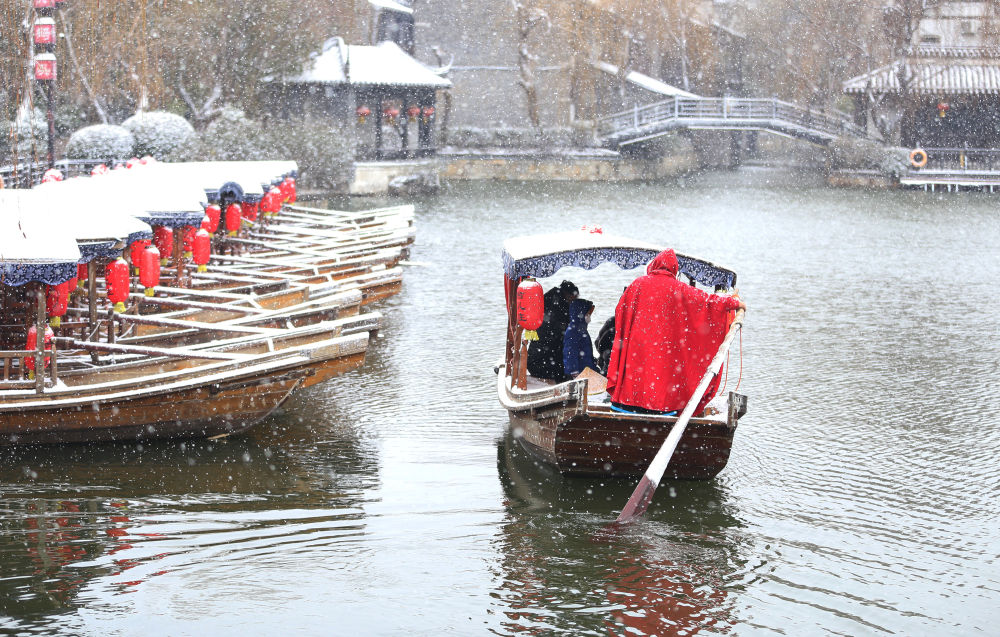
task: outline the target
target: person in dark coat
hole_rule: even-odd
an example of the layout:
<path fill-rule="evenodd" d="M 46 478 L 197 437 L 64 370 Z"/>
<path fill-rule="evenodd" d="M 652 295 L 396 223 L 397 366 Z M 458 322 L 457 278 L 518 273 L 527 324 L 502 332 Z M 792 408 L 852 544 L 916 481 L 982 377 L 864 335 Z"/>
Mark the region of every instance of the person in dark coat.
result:
<path fill-rule="evenodd" d="M 593 344 L 587 328 L 595 306 L 591 301 L 584 299 L 576 299 L 571 302 L 569 308 L 570 321 L 564 335 L 563 346 L 563 355 L 564 371 L 567 378 L 574 378 L 586 368 L 596 369 L 593 353 Z"/>
<path fill-rule="evenodd" d="M 614 343 L 615 329 L 615 316 L 613 315 L 605 321 L 599 332 L 595 344 L 598 352 L 597 369 L 601 374 L 606 376 Z"/>
<path fill-rule="evenodd" d="M 527 364 L 528 373 L 537 378 L 562 381 L 565 375 L 563 364 L 563 338 L 569 323 L 569 304 L 580 295 L 576 285 L 565 279 L 558 287 L 554 287 L 545 293 L 543 321 L 537 331 L 538 341 L 529 342 Z"/>

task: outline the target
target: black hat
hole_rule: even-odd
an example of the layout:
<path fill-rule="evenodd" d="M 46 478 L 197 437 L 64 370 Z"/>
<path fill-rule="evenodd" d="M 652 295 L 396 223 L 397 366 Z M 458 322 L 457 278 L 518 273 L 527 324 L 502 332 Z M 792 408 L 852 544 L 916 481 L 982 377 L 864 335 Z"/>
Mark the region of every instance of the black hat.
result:
<path fill-rule="evenodd" d="M 567 280 L 563 280 L 559 287 L 560 291 L 565 295 L 579 296 L 579 292 L 578 287 L 573 283 Z"/>

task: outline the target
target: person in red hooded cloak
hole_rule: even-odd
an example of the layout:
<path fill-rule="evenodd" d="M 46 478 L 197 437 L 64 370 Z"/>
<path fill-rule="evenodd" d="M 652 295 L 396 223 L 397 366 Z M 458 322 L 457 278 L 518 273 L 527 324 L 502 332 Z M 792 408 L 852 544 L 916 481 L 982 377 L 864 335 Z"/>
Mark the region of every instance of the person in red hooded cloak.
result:
<path fill-rule="evenodd" d="M 693 395 L 708 366 L 725 337 L 730 312 L 746 306 L 739 298 L 709 294 L 677 279 L 679 264 L 673 249 L 660 252 L 647 267 L 647 273 L 628 286 L 619 301 L 615 315 L 615 336 L 608 369 L 608 390 L 613 405 L 626 410 L 650 413 L 663 413 L 682 410 Z M 718 389 L 719 379 L 716 375 L 694 413 L 701 413 Z"/>

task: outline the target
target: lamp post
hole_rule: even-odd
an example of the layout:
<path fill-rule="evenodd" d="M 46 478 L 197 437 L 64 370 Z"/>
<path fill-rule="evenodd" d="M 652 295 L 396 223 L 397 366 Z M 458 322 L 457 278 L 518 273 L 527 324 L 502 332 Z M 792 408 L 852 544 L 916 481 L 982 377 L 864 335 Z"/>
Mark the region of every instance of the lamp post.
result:
<path fill-rule="evenodd" d="M 33 29 L 33 40 L 36 48 L 45 51 L 36 55 L 34 59 L 34 79 L 45 87 L 47 106 L 48 142 L 47 155 L 47 163 L 51 169 L 54 165 L 54 144 L 55 132 L 53 102 L 53 89 L 57 76 L 57 62 L 54 53 L 57 35 L 55 21 L 52 16 L 56 10 L 62 7 L 64 0 L 33 0 L 33 4 L 37 17 Z"/>

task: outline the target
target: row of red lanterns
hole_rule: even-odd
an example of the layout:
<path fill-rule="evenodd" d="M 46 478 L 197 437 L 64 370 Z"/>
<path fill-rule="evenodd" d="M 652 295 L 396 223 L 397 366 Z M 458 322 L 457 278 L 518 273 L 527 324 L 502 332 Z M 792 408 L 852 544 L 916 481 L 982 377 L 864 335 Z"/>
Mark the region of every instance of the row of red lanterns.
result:
<path fill-rule="evenodd" d="M 406 113 L 410 122 L 415 122 L 417 118 L 422 116 L 423 122 L 426 124 L 434 117 L 435 111 L 434 107 L 427 106 L 422 108 L 418 106 L 414 105 L 407 108 Z M 400 110 L 393 106 L 385 106 L 382 111 L 383 116 L 387 119 L 390 125 L 395 125 L 400 114 Z M 356 113 L 359 124 L 364 124 L 372 112 L 368 106 L 363 105 L 356 107 Z"/>
<path fill-rule="evenodd" d="M 34 76 L 37 81 L 55 81 L 57 77 L 57 61 L 53 52 L 57 41 L 57 31 L 55 22 L 52 16 L 54 11 L 61 8 L 65 0 L 34 0 L 33 6 L 39 16 L 33 26 L 33 40 L 35 45 L 45 51 L 36 55 L 34 59 Z"/>

